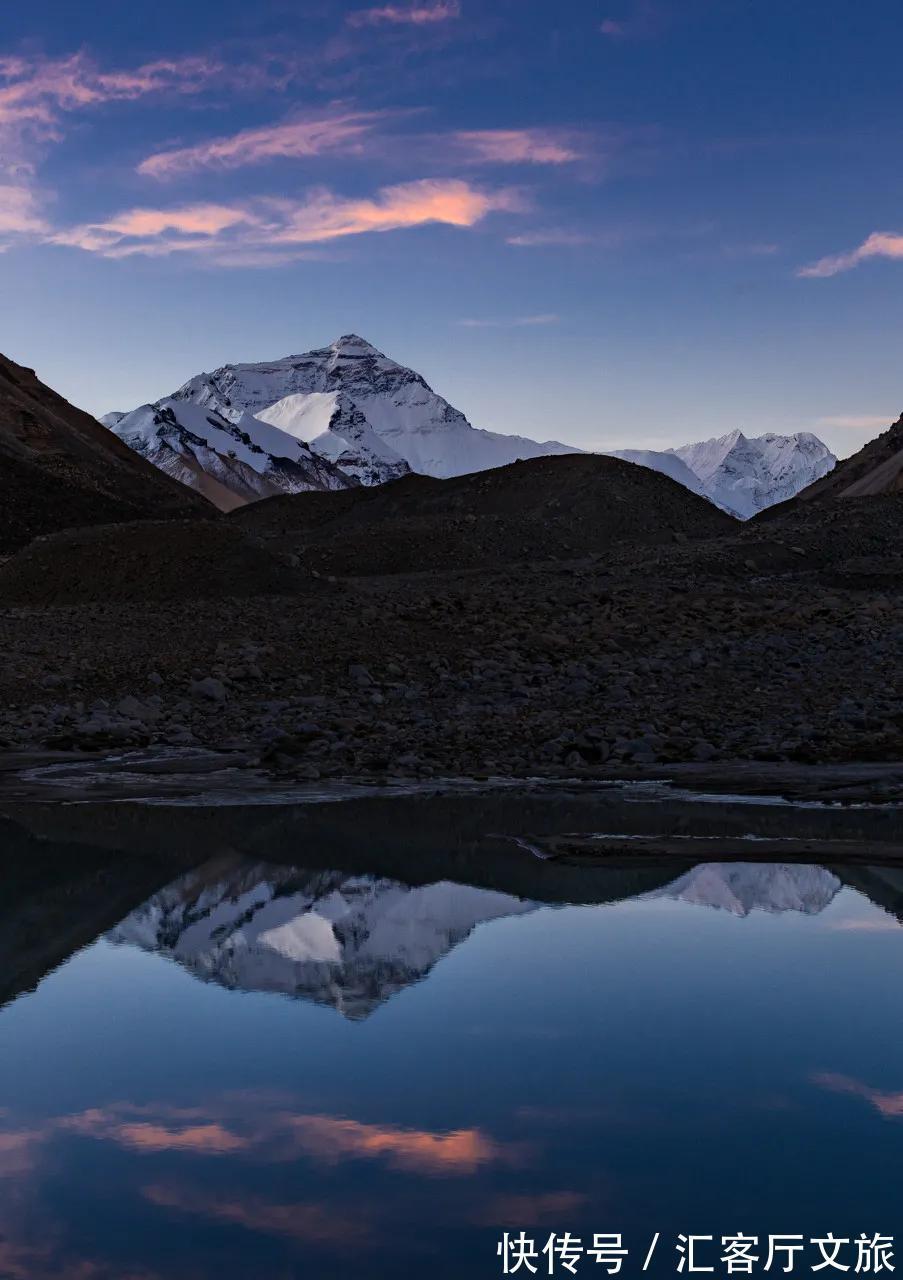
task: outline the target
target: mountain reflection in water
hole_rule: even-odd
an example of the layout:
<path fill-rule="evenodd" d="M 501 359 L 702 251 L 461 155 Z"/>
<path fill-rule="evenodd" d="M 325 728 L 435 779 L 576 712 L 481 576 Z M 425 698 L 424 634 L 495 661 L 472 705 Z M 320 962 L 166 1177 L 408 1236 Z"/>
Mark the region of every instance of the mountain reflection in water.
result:
<path fill-rule="evenodd" d="M 496 814 L 429 828 L 406 809 L 380 827 L 358 827 L 338 805 L 327 815 L 110 812 L 108 828 L 82 806 L 0 823 L 5 876 L 0 915 L 0 1276 L 20 1280 L 246 1280 L 250 1276 L 323 1280 L 457 1280 L 501 1275 L 496 1246 L 502 1232 L 525 1230 L 541 1246 L 551 1232 L 621 1232 L 637 1275 L 652 1231 L 662 1232 L 662 1251 L 648 1275 L 673 1277 L 678 1232 L 895 1232 L 903 1141 L 903 1053 L 896 1014 L 903 977 L 903 869 L 888 842 L 876 844 L 875 863 L 831 860 L 755 862 L 613 853 L 581 864 L 535 858 L 515 841 L 486 834 L 505 828 Z M 538 808 L 524 814 L 516 834 L 592 831 L 571 811 L 545 820 Z M 594 841 L 565 839 L 583 857 Z"/>
<path fill-rule="evenodd" d="M 544 903 L 447 881 L 414 887 L 391 879 L 222 859 L 204 865 L 178 878 L 133 911 L 106 936 L 111 943 L 126 944 L 169 957 L 199 978 L 233 989 L 281 993 L 332 1007 L 351 1019 L 364 1017 L 397 992 L 426 977 L 442 957 L 465 940 L 481 924 L 534 911 Z M 815 914 L 827 908 L 843 885 L 839 878 L 823 867 L 796 864 L 702 863 L 643 897 L 662 898 L 721 909 L 742 917 L 755 910 Z"/>
<path fill-rule="evenodd" d="M 395 993 L 425 977 L 441 957 L 466 938 L 481 923 L 534 910 L 538 904 L 497 892 L 446 882 L 413 887 L 388 879 L 270 865 L 222 861 L 209 863 L 179 878 L 138 908 L 107 936 L 111 942 L 131 944 L 170 957 L 200 978 L 247 991 L 280 992 L 334 1007 L 351 1019 L 365 1016 Z"/>

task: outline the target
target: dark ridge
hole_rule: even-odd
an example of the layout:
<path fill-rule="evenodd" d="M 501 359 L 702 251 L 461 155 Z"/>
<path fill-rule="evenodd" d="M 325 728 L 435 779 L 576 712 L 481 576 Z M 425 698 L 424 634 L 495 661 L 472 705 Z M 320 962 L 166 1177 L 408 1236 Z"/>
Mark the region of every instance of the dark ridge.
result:
<path fill-rule="evenodd" d="M 213 515 L 208 502 L 150 465 L 86 412 L 77 409 L 35 377 L 34 372 L 0 355 L 0 554 L 16 550 L 38 536 L 81 525 L 159 518 L 188 518 Z"/>
<path fill-rule="evenodd" d="M 275 497 L 231 513 L 229 520 L 286 550 L 309 555 L 319 569 L 340 574 L 398 573 L 442 569 L 500 567 L 524 561 L 569 558 L 602 553 L 619 542 L 649 545 L 711 537 L 737 530 L 737 521 L 663 474 L 617 459 L 594 455 L 563 455 L 538 458 L 447 480 L 413 474 L 379 487 L 335 493 L 308 493 Z"/>

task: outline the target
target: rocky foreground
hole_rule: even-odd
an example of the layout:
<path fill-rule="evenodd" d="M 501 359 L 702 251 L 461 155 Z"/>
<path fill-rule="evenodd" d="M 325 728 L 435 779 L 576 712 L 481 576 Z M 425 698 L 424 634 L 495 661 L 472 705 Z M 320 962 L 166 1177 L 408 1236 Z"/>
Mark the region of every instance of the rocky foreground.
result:
<path fill-rule="evenodd" d="M 131 598 L 55 605 L 5 602 L 0 608 L 0 739 L 7 749 L 97 750 L 153 744 L 200 745 L 238 751 L 298 778 L 475 775 L 603 777 L 614 765 L 733 760 L 830 762 L 903 758 L 903 567 L 896 549 L 903 497 L 841 503 L 691 542 L 680 532 L 654 548 L 623 543 L 588 556 L 528 561 L 490 569 L 345 576 L 330 572 L 327 538 L 310 558 L 323 566 L 308 577 L 310 591 L 271 585 L 263 595 L 241 594 L 167 600 Z"/>

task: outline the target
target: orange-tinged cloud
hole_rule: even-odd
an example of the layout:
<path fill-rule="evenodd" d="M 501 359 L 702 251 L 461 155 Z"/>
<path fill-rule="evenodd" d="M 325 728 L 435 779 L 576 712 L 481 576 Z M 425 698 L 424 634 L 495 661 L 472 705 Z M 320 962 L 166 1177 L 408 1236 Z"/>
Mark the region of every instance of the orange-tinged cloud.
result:
<path fill-rule="evenodd" d="M 799 269 L 796 275 L 806 278 L 827 278 L 852 269 L 861 263 L 872 258 L 882 258 L 894 260 L 903 259 L 903 234 L 892 232 L 874 232 L 862 244 L 852 251 L 822 258 L 814 263 Z"/>
<path fill-rule="evenodd" d="M 120 1125 L 112 1136 L 122 1145 L 138 1151 L 151 1152 L 180 1151 L 206 1155 L 226 1155 L 246 1149 L 249 1144 L 247 1140 L 214 1123 L 177 1129 L 146 1123 Z"/>
<path fill-rule="evenodd" d="M 278 238 L 281 242 L 312 243 L 370 232 L 383 232 L 432 223 L 441 223 L 463 228 L 475 225 L 492 212 L 500 210 L 517 211 L 523 206 L 518 194 L 508 190 L 485 192 L 460 179 L 424 179 L 381 189 L 375 198 L 342 200 L 325 191 L 316 194 L 290 214 L 285 229 Z"/>
<path fill-rule="evenodd" d="M 903 1092 L 892 1092 L 875 1089 L 855 1079 L 840 1074 L 822 1073 L 813 1077 L 814 1082 L 821 1087 L 834 1092 L 848 1093 L 863 1099 L 873 1106 L 884 1118 L 894 1119 L 903 1117 Z"/>
<path fill-rule="evenodd" d="M 310 157 L 327 153 L 360 151 L 363 139 L 374 129 L 384 113 L 343 111 L 239 131 L 233 135 L 216 138 L 190 147 L 160 152 L 150 156 L 137 167 L 140 174 L 160 179 L 204 169 L 232 169 L 273 159 Z"/>
<path fill-rule="evenodd" d="M 111 258 L 134 255 L 160 256 L 175 252 L 216 253 L 220 261 L 227 262 L 230 249 L 240 258 L 274 249 L 284 256 L 289 248 L 323 244 L 347 237 L 439 223 L 462 228 L 472 227 L 494 211 L 519 211 L 524 205 L 518 193 L 508 189 L 487 191 L 458 179 L 424 179 L 381 189 L 373 198 L 346 199 L 324 189 L 312 192 L 305 201 L 265 200 L 233 205 L 199 204 L 168 209 L 140 208 L 126 211 L 104 222 L 88 224 L 57 232 L 49 238 L 55 244 L 73 246 Z"/>
<path fill-rule="evenodd" d="M 413 4 L 405 7 L 393 4 L 354 11 L 348 15 L 347 21 L 350 26 L 357 27 L 387 25 L 394 26 L 403 25 L 428 26 L 458 18 L 461 14 L 460 0 L 436 0 L 431 4 Z"/>
<path fill-rule="evenodd" d="M 321 1115 L 297 1115 L 284 1117 L 301 1149 L 327 1162 L 338 1162 L 349 1157 L 385 1157 L 393 1166 L 407 1171 L 443 1175 L 471 1175 L 484 1165 L 501 1159 L 505 1153 L 502 1146 L 475 1128 L 444 1132 L 425 1131 L 361 1123 L 353 1120 Z"/>
<path fill-rule="evenodd" d="M 301 1154 L 331 1165 L 348 1159 L 381 1159 L 399 1170 L 446 1176 L 469 1176 L 490 1163 L 518 1163 L 525 1151 L 521 1145 L 500 1143 L 476 1127 L 441 1132 L 365 1122 L 336 1116 L 279 1109 L 247 1110 L 239 1103 L 235 1108 L 185 1109 L 138 1107 L 123 1104 L 106 1108 L 94 1108 L 51 1120 L 40 1130 L 0 1134 L 0 1169 L 5 1148 L 12 1157 L 62 1132 L 111 1143 L 139 1155 L 179 1153 L 210 1157 L 244 1156 L 267 1163 L 295 1160 Z"/>
<path fill-rule="evenodd" d="M 61 1118 L 55 1122 L 55 1127 L 87 1137 L 112 1142 L 121 1147 L 143 1154 L 178 1152 L 209 1156 L 228 1156 L 244 1150 L 252 1145 L 253 1139 L 239 1135 L 217 1121 L 203 1119 L 191 1124 L 192 1113 L 186 1113 L 185 1123 L 163 1123 L 159 1121 L 123 1120 L 122 1112 L 128 1113 L 129 1109 L 92 1109 Z"/>
<path fill-rule="evenodd" d="M 460 131 L 453 135 L 458 146 L 477 162 L 503 164 L 541 164 L 560 165 L 580 160 L 582 156 L 575 143 L 564 135 L 551 130 L 537 129 L 511 129 L 507 130 L 488 130 Z"/>

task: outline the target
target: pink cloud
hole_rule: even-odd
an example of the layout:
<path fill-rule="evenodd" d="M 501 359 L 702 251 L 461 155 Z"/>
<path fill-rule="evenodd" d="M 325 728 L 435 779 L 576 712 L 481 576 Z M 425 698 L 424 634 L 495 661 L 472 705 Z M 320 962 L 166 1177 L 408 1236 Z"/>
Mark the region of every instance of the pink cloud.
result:
<path fill-rule="evenodd" d="M 228 229 L 243 223 L 252 224 L 258 221 L 253 214 L 242 208 L 211 204 L 196 204 L 168 210 L 141 208 L 130 210 L 102 223 L 86 224 L 54 233 L 49 239 L 52 243 L 79 248 L 111 257 L 124 256 L 134 253 L 152 253 L 154 240 L 172 231 L 184 239 L 180 241 L 169 240 L 170 249 L 198 249 Z"/>
<path fill-rule="evenodd" d="M 458 0 L 437 0 L 432 4 L 426 5 L 398 6 L 393 4 L 354 11 L 347 18 L 348 24 L 354 27 L 385 25 L 400 25 L 407 24 L 421 26 L 434 24 L 458 18 L 461 14 L 461 7 Z"/>
<path fill-rule="evenodd" d="M 573 162 L 583 158 L 571 137 L 560 132 L 546 129 L 512 129 L 508 130 L 492 130 L 462 131 L 453 135 L 455 141 L 473 160 L 483 163 L 512 164 L 545 164 L 558 165 Z"/>
<path fill-rule="evenodd" d="M 796 274 L 805 278 L 827 278 L 854 268 L 862 262 L 875 257 L 896 260 L 903 259 L 903 234 L 891 232 L 874 232 L 862 244 L 852 251 L 822 258 L 814 263 L 799 269 Z"/>
<path fill-rule="evenodd" d="M 847 1093 L 862 1098 L 876 1109 L 880 1115 L 886 1119 L 894 1119 L 903 1118 L 903 1092 L 892 1092 L 875 1089 L 856 1079 L 833 1073 L 824 1073 L 813 1076 L 814 1083 L 823 1088 L 834 1092 Z"/>
<path fill-rule="evenodd" d="M 39 209 L 37 196 L 28 186 L 16 183 L 0 184 L 0 236 L 46 232 L 48 227 Z"/>
<path fill-rule="evenodd" d="M 271 251 L 279 262 L 305 246 L 327 244 L 347 237 L 438 224 L 469 229 L 494 211 L 518 212 L 524 205 L 519 193 L 508 188 L 488 192 L 459 179 L 425 179 L 383 188 L 372 197 L 347 199 L 325 189 L 315 190 L 302 201 L 263 199 L 232 205 L 198 204 L 168 209 L 138 208 L 126 211 L 106 221 L 73 227 L 47 237 L 52 243 L 76 247 L 112 258 L 140 255 L 163 256 L 176 252 L 213 253 L 224 266 L 234 253 L 237 265 L 262 262 L 261 255 Z"/>
<path fill-rule="evenodd" d="M 29 59 L 17 56 L 0 57 L 0 133 L 7 164 L 12 161 L 32 167 L 34 149 L 38 144 L 59 140 L 62 130 L 61 120 L 65 114 L 110 102 L 134 100 L 150 94 L 197 94 L 222 72 L 221 64 L 203 57 L 191 57 L 150 62 L 129 70 L 101 71 L 85 53 L 81 52 L 56 59 Z"/>
<path fill-rule="evenodd" d="M 202 169 L 232 169 L 276 158 L 314 156 L 330 152 L 360 152 L 362 141 L 386 113 L 341 111 L 241 131 L 233 135 L 221 137 L 189 147 L 152 154 L 138 166 L 138 173 L 160 179 Z"/>
<path fill-rule="evenodd" d="M 222 65 L 201 56 L 160 60 L 122 71 L 100 71 L 85 53 L 80 52 L 58 59 L 29 60 L 21 57 L 0 57 L 0 80 L 5 82 L 0 89 L 0 110 L 11 112 L 19 110 L 31 115 L 43 115 L 52 106 L 67 110 L 109 101 L 134 99 L 148 94 L 161 92 L 198 93 L 212 76 L 222 73 Z"/>

